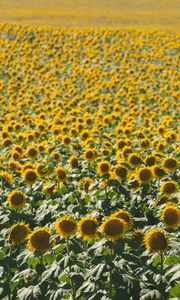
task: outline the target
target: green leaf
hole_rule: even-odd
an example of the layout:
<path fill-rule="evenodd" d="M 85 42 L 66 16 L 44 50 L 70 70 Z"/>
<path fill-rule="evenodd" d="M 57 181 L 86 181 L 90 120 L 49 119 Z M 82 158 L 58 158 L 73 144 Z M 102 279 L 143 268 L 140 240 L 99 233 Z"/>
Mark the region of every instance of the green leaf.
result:
<path fill-rule="evenodd" d="M 166 273 L 166 276 L 172 274 L 170 273 L 180 272 L 180 265 L 178 264 L 174 265 L 173 264 L 173 268 L 172 266 Z"/>
<path fill-rule="evenodd" d="M 180 283 L 178 284 L 174 287 L 169 290 L 169 294 L 171 297 L 175 297 L 180 298 Z"/>
<path fill-rule="evenodd" d="M 64 244 L 60 244 L 55 246 L 54 246 L 52 250 L 53 250 L 55 254 L 60 253 L 58 252 L 62 252 L 62 250 L 67 246 Z"/>
<path fill-rule="evenodd" d="M 52 264 L 54 262 L 55 258 L 56 257 L 52 254 L 46 253 L 45 255 L 44 253 L 43 260 L 44 262 L 48 264 Z"/>
<path fill-rule="evenodd" d="M 5 254 L 1 249 L 0 251 L 0 260 L 3 260 L 5 258 Z"/>
<path fill-rule="evenodd" d="M 42 292 L 39 286 L 37 285 L 35 286 L 30 286 L 27 288 L 23 288 L 18 291 L 18 295 L 19 299 L 24 300 L 36 300 L 40 299 L 40 297 L 42 294 Z"/>
<path fill-rule="evenodd" d="M 166 263 L 164 264 L 169 266 L 172 265 L 179 263 L 180 263 L 180 257 L 173 255 L 170 256 L 166 258 L 164 263 Z"/>
<path fill-rule="evenodd" d="M 70 283 L 71 282 L 67 274 L 65 274 L 61 276 L 60 275 L 59 280 L 61 282 L 65 282 Z"/>
<path fill-rule="evenodd" d="M 146 300 L 153 299 L 151 300 L 157 299 L 155 300 L 161 299 L 161 295 L 162 296 L 160 292 L 158 290 L 154 289 L 154 290 L 145 289 L 141 291 L 141 294 L 143 294 L 140 298 L 140 300 Z"/>
<path fill-rule="evenodd" d="M 170 279 L 169 282 L 176 281 L 180 279 L 180 272 L 178 271 L 176 272 L 175 273 Z"/>
<path fill-rule="evenodd" d="M 39 258 L 37 257 L 31 257 L 33 258 L 29 258 L 28 261 L 28 265 L 34 268 L 36 268 L 36 266 L 37 266 L 39 262 Z"/>
<path fill-rule="evenodd" d="M 49 299 L 50 300 L 57 300 L 62 299 L 63 294 L 63 290 L 61 289 L 58 290 L 52 293 Z"/>

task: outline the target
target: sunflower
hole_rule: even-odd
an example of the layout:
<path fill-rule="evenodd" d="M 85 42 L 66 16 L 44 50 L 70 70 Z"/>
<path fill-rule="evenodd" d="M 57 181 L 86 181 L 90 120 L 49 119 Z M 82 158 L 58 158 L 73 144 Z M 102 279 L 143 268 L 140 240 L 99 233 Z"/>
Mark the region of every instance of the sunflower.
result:
<path fill-rule="evenodd" d="M 68 146 L 71 142 L 71 138 L 68 136 L 63 136 L 62 140 L 64 145 Z"/>
<path fill-rule="evenodd" d="M 43 186 L 43 192 L 48 195 L 51 196 L 54 192 L 55 187 L 55 183 L 51 182 L 46 182 Z"/>
<path fill-rule="evenodd" d="M 109 240 L 114 241 L 120 238 L 125 234 L 126 226 L 126 222 L 122 219 L 120 219 L 116 217 L 107 217 L 104 222 L 101 224 L 100 228 L 100 232 Z"/>
<path fill-rule="evenodd" d="M 130 188 L 132 191 L 136 191 L 139 187 L 140 189 L 140 184 L 136 177 L 136 174 L 133 174 L 133 172 L 129 178 L 129 182 Z"/>
<path fill-rule="evenodd" d="M 11 144 L 12 146 L 12 140 L 9 138 L 7 138 L 3 140 L 2 145 L 4 148 L 9 147 Z"/>
<path fill-rule="evenodd" d="M 163 195 L 161 195 L 155 202 L 154 206 L 158 206 L 166 203 L 170 201 L 168 197 Z"/>
<path fill-rule="evenodd" d="M 7 197 L 7 201 L 8 201 L 10 209 L 11 208 L 18 209 L 22 209 L 24 206 L 26 202 L 25 196 L 22 192 L 18 190 L 13 190 L 15 191 L 10 192 Z"/>
<path fill-rule="evenodd" d="M 22 172 L 23 172 L 28 169 L 33 169 L 33 167 L 32 163 L 28 162 L 22 166 Z"/>
<path fill-rule="evenodd" d="M 53 152 L 52 151 L 51 156 L 55 161 L 59 161 L 61 157 L 61 154 L 58 152 Z"/>
<path fill-rule="evenodd" d="M 122 165 L 119 165 L 115 167 L 115 171 L 114 172 L 116 176 L 122 179 L 126 179 L 128 175 L 128 169 Z"/>
<path fill-rule="evenodd" d="M 87 193 L 90 191 L 90 187 L 93 183 L 93 179 L 92 179 L 89 177 L 84 177 L 86 178 L 82 178 L 78 184 L 79 185 L 81 189 L 85 190 L 86 194 Z"/>
<path fill-rule="evenodd" d="M 98 222 L 97 222 L 96 218 L 92 217 L 84 217 L 78 222 L 77 227 L 77 231 L 79 232 L 80 238 L 81 236 L 83 240 L 89 240 L 97 238 L 97 231 L 96 231 L 98 226 Z"/>
<path fill-rule="evenodd" d="M 161 219 L 163 222 L 165 227 L 170 229 L 173 228 L 178 228 L 180 224 L 180 209 L 174 203 L 168 202 L 170 203 L 167 203 L 165 208 L 162 210 L 161 215 Z"/>
<path fill-rule="evenodd" d="M 126 230 L 130 230 L 132 228 L 133 220 L 129 213 L 126 211 L 122 209 L 119 209 L 119 210 L 110 216 L 114 217 L 119 218 L 124 220 L 126 223 Z"/>
<path fill-rule="evenodd" d="M 30 169 L 29 168 L 25 170 L 22 174 L 23 179 L 28 185 L 32 185 L 38 178 L 37 172 L 35 171 L 36 170 Z"/>
<path fill-rule="evenodd" d="M 78 168 L 78 158 L 77 157 L 73 155 L 74 156 L 71 156 L 69 160 L 69 165 L 70 163 L 71 168 Z"/>
<path fill-rule="evenodd" d="M 37 163 L 35 170 L 36 170 L 39 177 L 44 178 L 48 176 L 49 174 L 48 166 L 46 164 L 40 163 L 38 165 Z"/>
<path fill-rule="evenodd" d="M 32 159 L 36 158 L 38 154 L 38 150 L 34 147 L 29 147 L 31 148 L 28 148 L 27 152 L 27 156 Z"/>
<path fill-rule="evenodd" d="M 143 149 L 144 150 L 149 148 L 151 144 L 149 139 L 143 139 L 141 142 L 141 149 Z"/>
<path fill-rule="evenodd" d="M 165 170 L 164 169 L 159 167 L 156 165 L 152 167 L 152 171 L 155 178 L 159 179 L 163 178 L 166 174 Z"/>
<path fill-rule="evenodd" d="M 9 239 L 11 243 L 15 245 L 16 244 L 21 243 L 25 241 L 27 237 L 30 232 L 30 230 L 29 225 L 24 223 L 25 222 L 23 222 L 15 224 L 10 227 Z"/>
<path fill-rule="evenodd" d="M 169 181 L 162 183 L 162 185 L 160 186 L 160 190 L 164 195 L 168 196 L 177 192 L 178 190 L 177 183 L 174 181 Z"/>
<path fill-rule="evenodd" d="M 97 171 L 100 175 L 109 174 L 111 167 L 109 162 L 105 160 L 100 162 L 99 162 L 97 167 Z"/>
<path fill-rule="evenodd" d="M 178 166 L 178 163 L 176 159 L 171 157 L 168 157 L 164 159 L 162 163 L 163 168 L 168 172 L 170 172 L 176 170 Z"/>
<path fill-rule="evenodd" d="M 136 167 L 143 163 L 142 158 L 137 154 L 133 153 L 128 156 L 128 161 L 130 165 Z"/>
<path fill-rule="evenodd" d="M 82 131 L 80 136 L 82 140 L 87 140 L 90 136 L 89 131 L 88 130 L 84 130 Z"/>
<path fill-rule="evenodd" d="M 132 239 L 135 243 L 137 246 L 138 247 L 139 247 L 143 246 L 144 242 L 144 233 L 140 230 L 139 229 L 135 230 L 132 234 Z"/>
<path fill-rule="evenodd" d="M 51 234 L 49 230 L 41 227 L 35 230 L 31 233 L 28 236 L 28 247 L 31 251 L 35 252 L 36 251 L 40 252 L 44 252 L 48 250 L 51 246 L 50 240 Z"/>
<path fill-rule="evenodd" d="M 17 151 L 12 151 L 11 154 L 12 159 L 15 160 L 20 160 L 21 156 L 21 154 Z"/>
<path fill-rule="evenodd" d="M 57 233 L 61 236 L 65 238 L 68 238 L 75 234 L 77 229 L 77 225 L 74 219 L 69 216 L 65 216 L 63 217 L 62 217 L 55 222 L 54 227 Z"/>
<path fill-rule="evenodd" d="M 13 178 L 14 177 L 10 174 L 4 171 L 1 171 L 0 174 L 0 178 L 1 178 L 6 182 L 10 184 L 14 181 Z"/>
<path fill-rule="evenodd" d="M 153 174 L 151 168 L 149 167 L 146 167 L 139 169 L 137 173 L 138 175 L 138 179 L 140 183 L 146 183 L 150 182 L 153 178 Z"/>
<path fill-rule="evenodd" d="M 145 161 L 146 165 L 151 166 L 152 166 L 156 163 L 157 157 L 155 155 L 151 155 L 147 157 L 146 157 Z"/>
<path fill-rule="evenodd" d="M 126 145 L 126 142 L 122 139 L 118 139 L 116 143 L 116 147 L 118 150 L 122 150 Z"/>
<path fill-rule="evenodd" d="M 159 229 L 150 229 L 150 230 L 146 232 L 144 239 L 145 245 L 147 250 L 156 252 L 160 251 L 162 252 L 166 250 L 168 246 L 168 239 L 166 234 L 163 230 Z"/>
<path fill-rule="evenodd" d="M 95 158 L 95 154 L 93 149 L 87 149 L 84 153 L 84 157 L 86 160 L 93 161 Z"/>
<path fill-rule="evenodd" d="M 17 171 L 21 170 L 21 164 L 19 162 L 12 160 L 11 159 L 8 163 L 9 169 L 13 171 Z"/>
<path fill-rule="evenodd" d="M 58 181 L 63 182 L 65 182 L 67 179 L 67 174 L 64 168 L 60 167 L 59 166 L 56 170 L 56 174 L 58 179 Z"/>

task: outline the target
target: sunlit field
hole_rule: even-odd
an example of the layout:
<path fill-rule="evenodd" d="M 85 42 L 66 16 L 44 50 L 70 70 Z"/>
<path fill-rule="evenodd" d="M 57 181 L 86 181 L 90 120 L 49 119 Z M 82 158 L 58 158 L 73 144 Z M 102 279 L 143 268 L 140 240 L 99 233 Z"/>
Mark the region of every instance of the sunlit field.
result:
<path fill-rule="evenodd" d="M 177 2 L 160 1 L 154 6 L 155 1 L 36 1 L 1 1 L 0 12 L 0 105 L 0 299 L 7 300 L 164 300 L 176 300 L 180 298 L 180 276 L 179 227 L 180 223 L 179 164 L 179 82 L 179 51 L 178 6 Z"/>
<path fill-rule="evenodd" d="M 0 22 L 6 21 L 11 22 L 17 22 L 21 24 L 42 25 L 49 25 L 65 27 L 89 27 L 128 28 L 140 28 L 162 29 L 160 30 L 171 29 L 176 30 L 180 28 L 180 2 L 176 0 L 171 1 L 167 0 L 100 0 L 78 0 L 74 1 L 70 0 L 25 0 L 0 0 Z"/>

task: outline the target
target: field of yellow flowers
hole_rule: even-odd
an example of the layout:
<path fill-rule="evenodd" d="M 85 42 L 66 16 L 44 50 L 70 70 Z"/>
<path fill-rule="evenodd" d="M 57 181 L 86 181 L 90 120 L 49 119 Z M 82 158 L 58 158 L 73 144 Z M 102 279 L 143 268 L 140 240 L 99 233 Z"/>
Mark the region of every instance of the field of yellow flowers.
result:
<path fill-rule="evenodd" d="M 156 300 L 179 299 L 180 295 L 179 273 L 180 267 L 178 232 L 180 221 L 179 196 L 178 192 L 179 160 L 178 102 L 179 96 L 179 33 L 159 31 L 106 29 L 65 29 L 18 25 L 0 24 L 0 33 L 0 196 L 0 299 L 16 300 L 112 300 Z"/>

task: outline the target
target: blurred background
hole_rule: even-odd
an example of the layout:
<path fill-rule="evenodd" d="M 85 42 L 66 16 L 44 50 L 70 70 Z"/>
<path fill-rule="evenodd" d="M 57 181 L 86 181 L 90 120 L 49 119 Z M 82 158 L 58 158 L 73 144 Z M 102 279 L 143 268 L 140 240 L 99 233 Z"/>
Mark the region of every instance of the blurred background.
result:
<path fill-rule="evenodd" d="M 0 0 L 0 22 L 17 22 L 23 24 L 69 27 L 91 27 L 126 28 L 138 28 L 168 30 L 180 30 L 180 0 L 90 0 L 11 0 Z"/>

